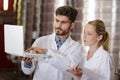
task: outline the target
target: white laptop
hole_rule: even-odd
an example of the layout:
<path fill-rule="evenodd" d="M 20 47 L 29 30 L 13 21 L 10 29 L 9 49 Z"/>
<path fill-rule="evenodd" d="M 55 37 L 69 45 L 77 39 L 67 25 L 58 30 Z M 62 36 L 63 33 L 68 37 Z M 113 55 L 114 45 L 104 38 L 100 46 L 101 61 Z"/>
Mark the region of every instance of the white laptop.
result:
<path fill-rule="evenodd" d="M 5 52 L 9 54 L 19 56 L 28 57 L 32 58 L 30 57 L 37 57 L 43 59 L 47 57 L 47 55 L 43 54 L 28 53 L 25 53 L 24 50 L 24 33 L 23 26 L 15 25 L 4 25 L 4 38 Z"/>

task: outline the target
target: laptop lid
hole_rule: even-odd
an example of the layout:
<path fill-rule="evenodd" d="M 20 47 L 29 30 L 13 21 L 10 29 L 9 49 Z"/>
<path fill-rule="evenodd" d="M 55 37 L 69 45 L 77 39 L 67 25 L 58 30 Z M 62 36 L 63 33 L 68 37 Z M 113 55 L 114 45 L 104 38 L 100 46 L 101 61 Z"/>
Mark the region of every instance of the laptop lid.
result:
<path fill-rule="evenodd" d="M 24 50 L 24 35 L 23 26 L 15 25 L 4 25 L 4 38 L 5 52 L 9 54 L 11 54 L 19 56 L 23 56 Z"/>

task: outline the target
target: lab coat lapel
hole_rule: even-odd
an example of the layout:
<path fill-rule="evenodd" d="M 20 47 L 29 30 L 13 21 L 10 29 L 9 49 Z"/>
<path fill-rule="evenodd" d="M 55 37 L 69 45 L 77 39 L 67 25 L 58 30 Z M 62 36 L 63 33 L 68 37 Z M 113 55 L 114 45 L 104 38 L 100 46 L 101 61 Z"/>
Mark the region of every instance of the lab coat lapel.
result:
<path fill-rule="evenodd" d="M 48 47 L 54 50 L 57 50 L 57 45 L 55 41 L 55 33 L 53 33 L 53 34 L 49 36 L 49 38 L 50 42 L 49 40 L 50 44 L 49 42 L 50 47 Z"/>
<path fill-rule="evenodd" d="M 71 41 L 73 41 L 70 36 L 69 36 L 67 40 L 63 43 L 59 50 L 61 53 L 64 53 L 68 48 L 72 46 L 73 42 Z"/>
<path fill-rule="evenodd" d="M 97 58 L 102 55 L 103 51 L 103 46 L 100 46 L 96 51 L 91 59 L 93 59 Z M 85 52 L 86 62 L 87 60 L 87 58 L 88 52 L 89 51 Z"/>
<path fill-rule="evenodd" d="M 69 36 L 67 39 L 62 45 L 59 49 L 58 52 L 59 50 L 59 52 L 64 54 L 67 49 L 72 46 L 73 42 L 72 38 Z M 50 46 L 49 48 L 53 48 L 52 49 L 57 51 L 57 45 L 55 41 L 55 35 L 57 34 L 53 33 L 54 34 L 50 35 L 49 40 L 50 38 L 50 44 L 49 42 Z"/>

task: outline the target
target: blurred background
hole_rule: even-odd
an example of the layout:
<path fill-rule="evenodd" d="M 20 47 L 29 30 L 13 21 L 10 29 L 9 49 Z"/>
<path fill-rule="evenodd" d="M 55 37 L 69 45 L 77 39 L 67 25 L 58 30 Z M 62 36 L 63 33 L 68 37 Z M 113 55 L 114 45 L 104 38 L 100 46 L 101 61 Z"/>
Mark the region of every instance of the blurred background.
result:
<path fill-rule="evenodd" d="M 20 62 L 15 56 L 6 54 L 4 51 L 4 24 L 21 25 L 25 26 L 24 27 L 25 43 L 25 49 L 29 48 L 32 44 L 35 39 L 41 36 L 49 34 L 53 32 L 54 12 L 58 6 L 69 5 L 74 7 L 78 10 L 78 14 L 76 22 L 76 28 L 71 32 L 73 33 L 72 36 L 74 40 L 81 42 L 80 36 L 81 37 L 82 30 L 87 22 L 91 20 L 98 19 L 99 19 L 103 20 L 106 26 L 106 30 L 109 32 L 110 36 L 110 52 L 111 56 L 113 56 L 115 63 L 116 70 L 115 75 L 115 80 L 120 80 L 120 0 L 0 0 L 0 80 L 13 80 L 14 77 L 14 80 L 32 80 L 32 75 L 28 76 L 29 75 L 24 75 L 21 71 L 20 66 Z"/>

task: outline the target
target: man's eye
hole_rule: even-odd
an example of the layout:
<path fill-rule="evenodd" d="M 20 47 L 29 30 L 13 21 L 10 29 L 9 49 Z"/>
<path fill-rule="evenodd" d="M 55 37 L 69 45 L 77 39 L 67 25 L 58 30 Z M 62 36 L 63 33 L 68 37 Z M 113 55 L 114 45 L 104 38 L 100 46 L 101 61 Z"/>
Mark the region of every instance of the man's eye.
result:
<path fill-rule="evenodd" d="M 63 21 L 62 23 L 65 24 L 67 23 Z"/>

